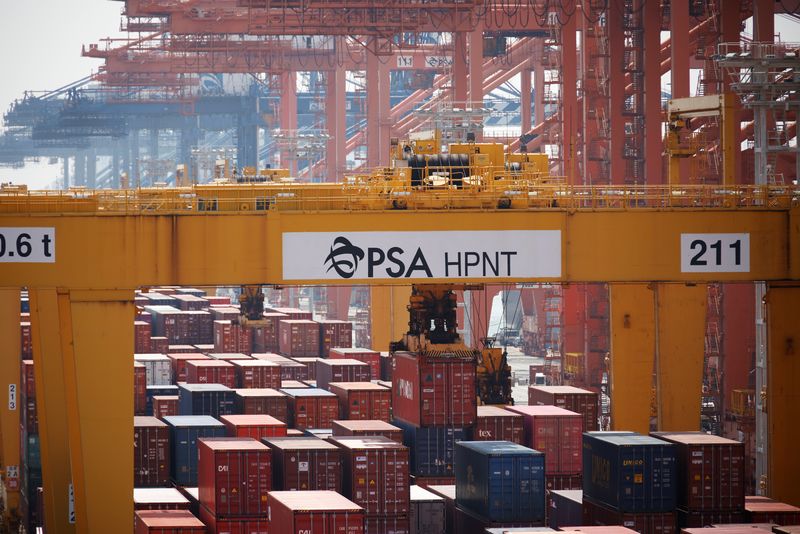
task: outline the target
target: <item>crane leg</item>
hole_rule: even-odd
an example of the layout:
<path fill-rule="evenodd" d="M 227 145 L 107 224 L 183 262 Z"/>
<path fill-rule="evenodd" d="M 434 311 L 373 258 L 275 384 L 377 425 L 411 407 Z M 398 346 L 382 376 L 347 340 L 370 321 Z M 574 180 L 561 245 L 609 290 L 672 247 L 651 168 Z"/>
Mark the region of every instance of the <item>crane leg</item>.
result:
<path fill-rule="evenodd" d="M 0 345 L 0 376 L 7 377 L 9 392 L 9 403 L 0 403 L 0 454 L 3 484 L 3 497 L 6 525 L 17 517 L 20 497 L 19 489 L 20 449 L 20 412 L 21 408 L 20 359 L 21 352 L 20 333 L 20 291 L 16 289 L 1 289 L 0 294 L 0 337 L 3 341 Z M 16 397 L 16 402 L 11 404 L 12 386 Z M 7 475 L 14 472 L 18 473 L 16 478 L 11 478 Z"/>
<path fill-rule="evenodd" d="M 800 456 L 796 453 L 800 439 L 800 427 L 797 423 L 798 406 L 800 402 L 800 315 L 797 311 L 800 304 L 800 287 L 770 284 L 766 295 L 767 317 L 767 378 L 766 407 L 768 423 L 768 451 L 767 496 L 800 507 L 800 486 L 795 475 L 800 472 Z"/>
<path fill-rule="evenodd" d="M 610 300 L 611 361 L 610 370 L 611 411 L 612 429 L 617 430 L 629 430 L 647 434 L 650 428 L 652 379 L 654 362 L 655 330 L 655 312 L 653 291 L 647 284 L 609 284 Z"/>
<path fill-rule="evenodd" d="M 370 286 L 370 314 L 373 319 L 370 324 L 372 349 L 379 351 L 389 350 L 389 344 L 394 341 L 398 341 L 408 332 L 409 314 L 408 308 L 411 291 L 411 286 Z"/>

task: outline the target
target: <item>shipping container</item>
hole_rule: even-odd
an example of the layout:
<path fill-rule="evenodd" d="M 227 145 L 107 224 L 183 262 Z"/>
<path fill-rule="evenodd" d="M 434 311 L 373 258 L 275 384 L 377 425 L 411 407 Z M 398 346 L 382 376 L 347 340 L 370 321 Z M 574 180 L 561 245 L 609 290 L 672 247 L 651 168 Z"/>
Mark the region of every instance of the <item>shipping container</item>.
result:
<path fill-rule="evenodd" d="M 364 508 L 368 517 L 372 515 L 390 516 L 409 513 L 409 449 L 403 445 L 382 436 L 350 436 L 332 438 L 328 440 L 342 450 L 342 491 L 345 496 Z"/>
<path fill-rule="evenodd" d="M 597 393 L 571 386 L 547 386 L 533 385 L 528 387 L 528 405 L 553 405 L 583 415 L 584 421 L 584 431 L 594 431 L 599 430 L 599 406 Z"/>
<path fill-rule="evenodd" d="M 193 352 L 202 354 L 206 356 L 214 351 L 214 347 L 213 343 L 211 344 L 194 344 L 193 346 L 195 350 Z"/>
<path fill-rule="evenodd" d="M 133 492 L 134 500 L 134 510 L 189 510 L 190 506 L 189 500 L 175 488 L 134 488 Z"/>
<path fill-rule="evenodd" d="M 241 314 L 240 309 L 236 307 L 228 306 L 219 306 L 217 307 L 209 308 L 209 311 L 212 315 L 213 321 L 231 321 L 231 323 L 237 323 Z"/>
<path fill-rule="evenodd" d="M 213 417 L 207 416 L 172 416 L 164 418 L 164 422 L 170 427 L 170 437 L 171 479 L 178 486 L 197 486 L 198 439 L 210 437 L 225 437 L 226 433 L 224 425 Z"/>
<path fill-rule="evenodd" d="M 338 418 L 338 398 L 332 393 L 321 389 L 311 388 L 304 389 L 281 389 L 288 397 L 288 416 L 292 427 L 302 430 L 309 428 L 331 428 L 332 421 Z"/>
<path fill-rule="evenodd" d="M 270 534 L 270 523 L 265 514 L 261 516 L 244 518 L 238 517 L 221 517 L 215 516 L 210 510 L 200 503 L 198 512 L 199 518 L 207 525 L 209 534 Z"/>
<path fill-rule="evenodd" d="M 385 516 L 373 516 L 367 515 L 365 519 L 365 532 L 368 534 L 410 534 L 411 530 L 409 517 L 406 513 L 405 515 Z"/>
<path fill-rule="evenodd" d="M 134 487 L 150 487 L 165 486 L 169 484 L 170 472 L 170 430 L 167 425 L 155 417 L 141 416 L 134 416 Z"/>
<path fill-rule="evenodd" d="M 542 406 L 509 406 L 508 410 L 522 415 L 524 419 L 525 439 L 525 445 L 536 450 L 543 452 L 546 456 L 546 474 L 576 474 L 582 472 L 582 447 L 583 417 L 579 414 L 558 407 L 544 405 Z"/>
<path fill-rule="evenodd" d="M 411 477 L 412 483 L 424 488 L 427 488 L 431 486 L 455 486 L 455 476 L 443 477 L 436 477 L 412 475 Z"/>
<path fill-rule="evenodd" d="M 287 357 L 276 354 L 268 353 L 253 353 L 253 358 L 274 363 L 281 367 L 281 380 L 297 380 L 299 381 L 308 379 L 308 368 L 304 365 Z"/>
<path fill-rule="evenodd" d="M 547 505 L 547 523 L 550 528 L 557 529 L 562 529 L 565 527 L 581 525 L 583 522 L 583 507 L 582 490 L 553 490 L 548 492 Z"/>
<path fill-rule="evenodd" d="M 764 497 L 746 496 L 745 503 L 745 514 L 747 522 L 756 523 L 774 523 L 778 525 L 800 525 L 800 508 L 792 505 L 772 500 Z"/>
<path fill-rule="evenodd" d="M 275 389 L 265 388 L 257 388 L 255 389 L 236 389 L 236 412 L 242 414 L 262 414 L 269 415 L 288 424 L 288 396 L 281 392 Z"/>
<path fill-rule="evenodd" d="M 286 437 L 287 424 L 269 415 L 261 415 L 226 415 L 220 417 L 220 421 L 224 423 L 230 437 L 250 437 L 259 440 L 263 438 L 278 437 Z"/>
<path fill-rule="evenodd" d="M 629 432 L 588 432 L 583 435 L 584 501 L 592 500 L 624 512 L 673 512 L 676 506 L 677 474 L 676 450 L 674 445 L 662 440 Z"/>
<path fill-rule="evenodd" d="M 455 444 L 456 504 L 493 522 L 536 522 L 543 523 L 545 518 L 544 454 L 518 444 L 504 441 L 463 441 Z"/>
<path fill-rule="evenodd" d="M 263 353 L 279 351 L 279 321 L 291 319 L 288 315 L 280 313 L 268 312 L 264 312 L 264 318 L 265 324 L 257 327 L 253 328 L 253 352 Z"/>
<path fill-rule="evenodd" d="M 282 380 L 280 389 L 308 389 L 312 387 L 304 381 L 292 380 Z"/>
<path fill-rule="evenodd" d="M 307 379 L 312 381 L 316 381 L 316 367 L 317 361 L 322 359 L 318 357 L 293 357 L 292 360 L 303 365 L 307 368 Z"/>
<path fill-rule="evenodd" d="M 444 534 L 446 525 L 445 522 L 445 499 L 417 485 L 410 486 L 410 510 L 409 514 L 410 534 Z"/>
<path fill-rule="evenodd" d="M 745 514 L 743 510 L 729 510 L 715 511 L 711 510 L 697 511 L 692 511 L 679 507 L 677 510 L 677 523 L 678 529 L 708 527 L 717 524 L 740 524 L 745 522 Z"/>
<path fill-rule="evenodd" d="M 231 361 L 235 368 L 238 388 L 268 388 L 279 389 L 281 386 L 281 366 L 270 362 L 254 359 L 247 357 L 247 360 L 235 360 Z"/>
<path fill-rule="evenodd" d="M 697 534 L 766 534 L 777 533 L 780 527 L 769 524 L 747 524 L 742 524 L 720 525 L 716 527 L 708 528 L 690 528 L 682 529 L 680 533 Z M 794 527 L 786 527 L 791 529 Z"/>
<path fill-rule="evenodd" d="M 134 353 L 151 353 L 151 326 L 149 322 L 141 321 L 138 320 L 134 322 Z"/>
<path fill-rule="evenodd" d="M 150 349 L 152 353 L 157 353 L 164 354 L 168 353 L 169 341 L 166 337 L 156 336 L 151 336 L 151 342 Z"/>
<path fill-rule="evenodd" d="M 205 360 L 191 360 L 186 362 L 187 372 L 187 382 L 195 384 L 221 384 L 230 388 L 236 388 L 236 375 L 234 366 L 229 362 L 210 359 Z"/>
<path fill-rule="evenodd" d="M 163 385 L 161 386 L 146 386 L 146 400 L 145 415 L 151 415 L 154 413 L 152 403 L 154 396 L 179 396 L 179 388 L 175 385 Z"/>
<path fill-rule="evenodd" d="M 159 385 L 168 385 L 172 384 L 172 366 L 171 361 L 165 354 L 134 354 L 134 361 L 138 362 L 145 365 L 147 386 Z"/>
<path fill-rule="evenodd" d="M 744 510 L 745 484 L 745 460 L 743 443 L 701 432 L 657 432 L 650 435 L 675 445 L 677 460 L 677 492 L 678 506 L 691 511 L 720 511 L 725 510 L 740 511 Z"/>
<path fill-rule="evenodd" d="M 455 514 L 456 504 L 455 506 L 456 490 L 454 482 L 453 484 L 437 485 L 431 485 L 424 488 L 432 493 L 443 498 L 445 502 L 445 532 L 448 534 L 455 534 Z"/>
<path fill-rule="evenodd" d="M 191 360 L 210 360 L 209 356 L 195 351 L 194 350 L 186 353 L 168 353 L 167 356 L 171 361 L 173 382 L 187 382 L 188 373 L 187 368 L 187 362 Z"/>
<path fill-rule="evenodd" d="M 310 380 L 305 380 L 301 382 L 309 387 L 316 388 L 318 387 L 317 384 L 316 380 L 314 380 L 308 379 Z"/>
<path fill-rule="evenodd" d="M 470 439 L 469 429 L 448 426 L 420 427 L 395 419 L 392 424 L 402 429 L 404 434 L 403 442 L 411 451 L 411 473 L 417 476 L 450 477 L 454 475 L 454 448 L 456 442 Z"/>
<path fill-rule="evenodd" d="M 372 380 L 377 380 L 381 379 L 381 370 L 380 353 L 369 349 L 356 347 L 350 348 L 347 346 L 333 346 L 327 353 L 323 351 L 323 356 L 333 359 L 349 359 L 359 361 L 369 365 Z"/>
<path fill-rule="evenodd" d="M 473 431 L 473 439 L 477 441 L 508 441 L 519 444 L 524 444 L 524 421 L 522 415 L 497 406 L 477 406 L 477 422 Z"/>
<path fill-rule="evenodd" d="M 192 353 L 196 353 L 195 345 L 191 344 L 177 344 L 173 345 L 169 345 L 167 355 L 171 354 Z"/>
<path fill-rule="evenodd" d="M 210 354 L 209 353 L 209 357 L 216 360 L 228 361 L 230 363 L 237 361 L 242 361 L 253 360 L 252 356 L 239 352 L 229 352 L 227 353 L 215 352 Z"/>
<path fill-rule="evenodd" d="M 277 534 L 365 534 L 365 516 L 362 508 L 344 497 L 332 491 L 272 491 L 269 495 L 268 503 L 271 532 Z"/>
<path fill-rule="evenodd" d="M 208 302 L 208 306 L 227 306 L 231 304 L 230 297 L 226 296 L 207 295 L 205 298 Z"/>
<path fill-rule="evenodd" d="M 380 352 L 380 380 L 387 381 L 392 381 L 393 360 L 393 356 L 387 352 Z"/>
<path fill-rule="evenodd" d="M 375 436 L 380 435 L 399 443 L 403 443 L 403 430 L 382 420 L 336 420 L 332 422 L 332 436 Z"/>
<path fill-rule="evenodd" d="M 579 473 L 580 474 L 564 475 L 545 475 L 545 486 L 547 490 L 577 490 L 582 489 L 583 474 Z"/>
<path fill-rule="evenodd" d="M 187 510 L 143 510 L 135 512 L 135 534 L 206 534 L 206 528 L 204 524 Z"/>
<path fill-rule="evenodd" d="M 282 320 L 279 324 L 279 352 L 284 355 L 289 356 L 316 357 L 320 356 L 320 328 L 319 323 L 309 320 Z"/>
<path fill-rule="evenodd" d="M 273 489 L 290 491 L 299 490 L 322 490 L 341 491 L 341 455 L 338 447 L 326 441 L 311 437 L 289 437 L 285 438 L 271 438 L 262 440 L 272 451 Z"/>
<path fill-rule="evenodd" d="M 279 307 L 275 308 L 265 308 L 265 315 L 271 313 L 282 314 L 287 316 L 289 320 L 312 320 L 313 316 L 312 312 L 302 310 L 298 308 L 284 307 Z"/>
<path fill-rule="evenodd" d="M 352 340 L 353 326 L 350 322 L 338 320 L 323 320 L 318 322 L 320 335 L 319 348 L 319 355 L 327 359 L 332 348 L 347 348 L 352 346 Z"/>
<path fill-rule="evenodd" d="M 271 449 L 257 440 L 249 437 L 237 438 L 202 438 L 198 440 L 199 457 L 198 470 L 199 501 L 215 516 L 219 518 L 265 515 L 267 510 L 267 494 L 272 488 Z"/>
<path fill-rule="evenodd" d="M 216 320 L 212 322 L 213 334 L 214 353 L 239 353 L 250 354 L 252 351 L 252 330 L 229 320 Z"/>
<path fill-rule="evenodd" d="M 179 406 L 179 396 L 167 396 L 157 395 L 152 397 L 152 401 L 153 417 L 162 418 L 167 416 L 180 415 Z"/>
<path fill-rule="evenodd" d="M 327 389 L 331 383 L 340 382 L 370 382 L 371 372 L 368 364 L 356 360 L 348 359 L 329 359 L 317 361 L 316 377 L 317 383 L 320 388 Z"/>
<path fill-rule="evenodd" d="M 642 534 L 674 534 L 676 527 L 676 519 L 674 510 L 656 512 L 652 511 L 624 512 L 593 500 L 587 497 L 584 490 L 583 505 L 583 525 L 595 525 L 599 526 L 620 525 L 631 529 Z"/>
<path fill-rule="evenodd" d="M 389 421 L 391 417 L 391 390 L 370 382 L 334 382 L 329 385 L 329 390 L 339 398 L 339 416 L 345 420 L 378 420 Z"/>
<path fill-rule="evenodd" d="M 505 522 L 491 521 L 487 518 L 482 517 L 469 510 L 456 505 L 454 512 L 454 520 L 455 524 L 454 529 L 454 534 L 485 534 L 488 529 L 500 528 L 502 533 L 511 528 L 530 527 L 539 527 L 543 526 L 543 522 L 529 522 L 513 521 Z"/>
<path fill-rule="evenodd" d="M 189 294 L 176 294 L 172 297 L 177 301 L 176 303 L 179 309 L 184 311 L 197 310 L 201 310 L 209 305 L 206 299 Z"/>
<path fill-rule="evenodd" d="M 221 384 L 191 384 L 182 383 L 178 384 L 179 392 L 179 415 L 208 415 L 217 418 L 221 416 L 235 413 L 235 391 Z"/>
<path fill-rule="evenodd" d="M 135 415 L 147 415 L 147 389 L 146 366 L 138 362 L 134 362 L 134 411 Z M 32 409 L 35 416 L 35 395 L 31 396 L 26 396 L 27 399 L 33 399 L 33 404 L 30 408 Z M 26 424 L 32 425 L 34 421 L 30 421 Z M 27 402 L 23 407 L 28 410 Z M 23 360 L 23 367 L 28 360 Z M 32 372 L 33 362 L 30 362 Z M 26 421 L 28 417 L 26 414 Z M 25 376 L 23 372 L 23 377 Z"/>
<path fill-rule="evenodd" d="M 472 357 L 449 355 L 425 356 L 402 352 L 394 353 L 393 384 L 393 417 L 418 426 L 451 425 L 462 428 L 473 425 L 477 418 L 477 407 L 475 389 L 476 368 Z"/>

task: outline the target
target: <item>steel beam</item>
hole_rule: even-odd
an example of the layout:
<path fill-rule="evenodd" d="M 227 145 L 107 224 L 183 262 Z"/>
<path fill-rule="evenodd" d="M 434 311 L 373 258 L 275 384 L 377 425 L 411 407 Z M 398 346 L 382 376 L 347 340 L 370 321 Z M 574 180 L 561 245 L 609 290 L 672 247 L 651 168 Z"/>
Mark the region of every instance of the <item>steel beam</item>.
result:
<path fill-rule="evenodd" d="M 576 162 L 578 143 L 577 133 L 580 128 L 579 122 L 577 94 L 577 75 L 578 69 L 577 46 L 577 20 L 580 10 L 575 0 L 567 0 L 563 3 L 572 5 L 572 14 L 561 13 L 561 17 L 567 20 L 561 29 L 562 41 L 562 62 L 561 66 L 562 86 L 562 117 L 562 151 L 561 158 L 564 165 L 562 172 L 566 177 L 568 184 L 581 184 L 583 180 L 576 175 L 577 166 Z M 562 4 L 562 10 L 569 12 L 569 8 L 564 8 Z"/>
<path fill-rule="evenodd" d="M 689 33 L 690 27 L 689 0 L 672 0 L 670 11 L 671 33 L 671 98 L 682 98 L 690 96 L 690 60 L 691 52 L 689 48 L 690 38 Z M 687 183 L 689 179 L 689 161 L 684 159 L 679 164 L 679 183 Z"/>
<path fill-rule="evenodd" d="M 0 290 L 0 337 L 3 341 L 0 345 L 0 376 L 4 376 L 3 389 L 7 389 L 8 401 L 0 404 L 0 469 L 2 469 L 4 514 L 7 523 L 19 515 L 20 486 L 22 471 L 25 467 L 20 460 L 20 415 L 22 411 L 22 396 L 20 376 L 21 347 L 20 310 L 20 291 L 16 289 Z"/>
<path fill-rule="evenodd" d="M 372 350 L 381 351 L 388 350 L 391 342 L 400 340 L 404 334 L 408 332 L 408 305 L 411 292 L 411 286 L 370 286 L 370 313 L 371 317 L 370 326 L 371 346 Z"/>
<path fill-rule="evenodd" d="M 343 172 L 346 166 L 346 78 L 346 71 L 340 67 L 327 73 L 326 94 L 326 128 L 330 137 L 326 148 L 326 181 L 333 182 L 341 180 Z"/>
<path fill-rule="evenodd" d="M 608 11 L 609 57 L 610 117 L 610 182 L 616 184 L 627 184 L 626 168 L 625 161 L 623 157 L 624 151 L 625 127 L 626 119 L 624 115 L 626 79 L 623 69 L 624 65 L 624 3 L 618 2 L 612 2 Z"/>
<path fill-rule="evenodd" d="M 645 163 L 645 183 L 653 185 L 659 185 L 663 183 L 663 160 L 662 156 L 663 148 L 662 124 L 661 89 L 661 45 L 660 41 L 661 23 L 661 11 L 659 3 L 650 1 L 644 3 L 644 45 L 645 70 L 644 89 L 645 101 L 644 105 L 645 137 L 644 151 Z"/>
<path fill-rule="evenodd" d="M 459 103 L 465 103 L 468 99 L 468 67 L 467 60 L 468 56 L 467 41 L 467 36 L 466 32 L 456 32 L 453 34 L 454 44 L 453 73 L 451 82 L 452 88 L 453 101 Z"/>

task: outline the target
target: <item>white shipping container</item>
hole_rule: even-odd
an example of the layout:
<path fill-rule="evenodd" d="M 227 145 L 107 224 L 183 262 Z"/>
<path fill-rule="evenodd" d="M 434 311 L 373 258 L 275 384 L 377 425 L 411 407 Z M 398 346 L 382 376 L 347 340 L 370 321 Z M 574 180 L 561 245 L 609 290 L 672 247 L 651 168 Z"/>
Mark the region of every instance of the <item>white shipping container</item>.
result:
<path fill-rule="evenodd" d="M 147 386 L 164 385 L 169 385 L 173 384 L 172 369 L 172 362 L 166 355 L 160 354 L 134 354 L 134 360 L 145 365 L 147 381 Z"/>

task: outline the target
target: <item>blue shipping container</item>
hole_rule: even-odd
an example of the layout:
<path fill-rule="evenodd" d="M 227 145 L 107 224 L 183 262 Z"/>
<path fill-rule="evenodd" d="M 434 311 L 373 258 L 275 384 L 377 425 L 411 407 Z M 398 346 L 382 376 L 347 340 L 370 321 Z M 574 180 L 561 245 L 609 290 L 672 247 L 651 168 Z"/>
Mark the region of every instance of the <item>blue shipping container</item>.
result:
<path fill-rule="evenodd" d="M 216 418 L 223 415 L 228 415 L 236 413 L 236 395 L 234 390 L 220 384 L 190 384 L 181 382 L 178 386 L 179 404 L 179 415 L 208 415 Z"/>
<path fill-rule="evenodd" d="M 492 521 L 502 522 L 527 521 L 536 522 L 545 520 L 545 486 L 544 453 L 507 441 L 483 441 L 481 442 L 460 442 L 455 445 L 456 504 Z"/>
<path fill-rule="evenodd" d="M 454 476 L 454 448 L 456 442 L 470 439 L 469 429 L 442 426 L 430 427 L 419 427 L 396 419 L 392 424 L 403 430 L 403 443 L 411 450 L 411 474 L 418 476 L 449 477 Z"/>
<path fill-rule="evenodd" d="M 177 385 L 154 385 L 146 387 L 146 414 L 153 415 L 152 410 L 152 400 L 153 396 L 176 396 L 180 393 Z"/>
<path fill-rule="evenodd" d="M 171 468 L 171 478 L 178 486 L 197 486 L 198 464 L 198 439 L 208 437 L 226 437 L 226 430 L 224 424 L 210 416 L 167 416 L 162 420 L 170 426 L 171 452 L 172 463 Z"/>
<path fill-rule="evenodd" d="M 676 508 L 677 474 L 676 447 L 665 441 L 631 432 L 588 432 L 583 434 L 583 490 L 585 496 L 623 512 L 670 512 Z"/>

